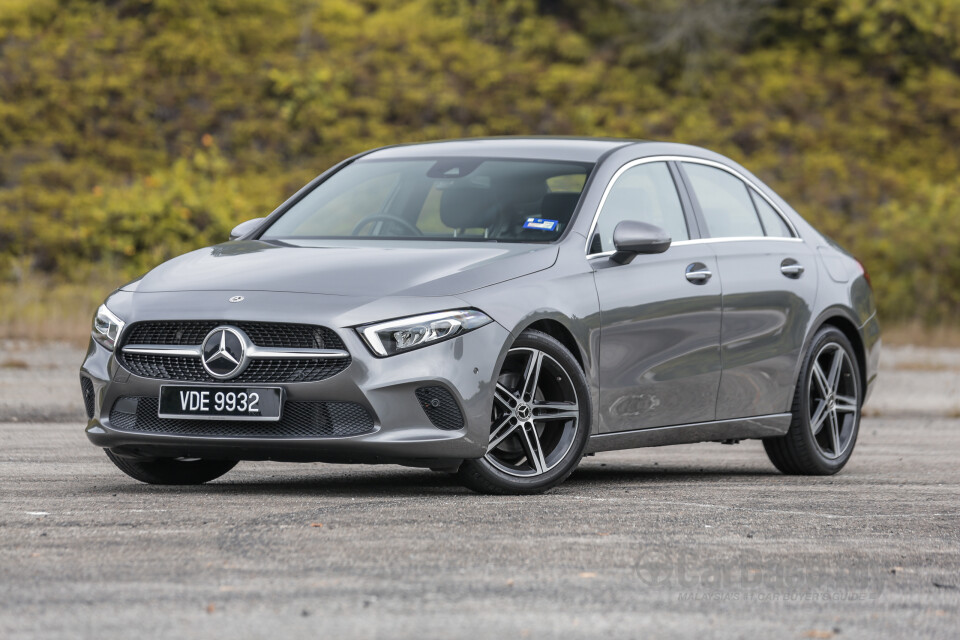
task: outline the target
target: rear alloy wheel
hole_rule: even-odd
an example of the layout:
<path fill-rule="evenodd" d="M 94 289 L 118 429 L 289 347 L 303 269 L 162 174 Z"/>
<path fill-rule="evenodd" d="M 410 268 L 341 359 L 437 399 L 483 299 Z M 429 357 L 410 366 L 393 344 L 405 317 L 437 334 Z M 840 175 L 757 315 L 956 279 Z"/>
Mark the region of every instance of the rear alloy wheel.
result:
<path fill-rule="evenodd" d="M 117 467 L 132 478 L 145 483 L 163 485 L 198 485 L 219 478 L 236 466 L 237 461 L 229 460 L 213 460 L 176 458 L 142 459 L 132 457 L 118 456 L 109 450 L 105 450 L 107 456 Z"/>
<path fill-rule="evenodd" d="M 465 461 L 459 472 L 460 479 L 470 488 L 483 493 L 512 494 L 531 494 L 546 491 L 566 479 L 579 463 L 589 434 L 590 411 L 589 392 L 585 377 L 577 362 L 567 349 L 554 338 L 538 331 L 525 331 L 508 353 L 496 383 L 488 448 L 484 458 Z"/>
<path fill-rule="evenodd" d="M 852 453 L 858 432 L 862 399 L 861 380 L 857 359 L 848 338 L 836 328 L 826 327 L 816 335 L 808 352 L 798 383 L 793 406 L 793 420 L 787 434 L 781 437 L 764 439 L 764 446 L 773 464 L 784 473 L 807 475 L 831 475 L 842 469 Z"/>

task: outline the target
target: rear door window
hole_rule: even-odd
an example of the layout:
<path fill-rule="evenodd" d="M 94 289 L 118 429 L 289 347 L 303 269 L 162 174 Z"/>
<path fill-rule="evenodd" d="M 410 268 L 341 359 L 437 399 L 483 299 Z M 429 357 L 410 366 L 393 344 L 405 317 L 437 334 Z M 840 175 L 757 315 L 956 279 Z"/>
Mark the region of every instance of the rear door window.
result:
<path fill-rule="evenodd" d="M 765 236 L 763 227 L 746 185 L 739 179 L 726 171 L 702 164 L 684 162 L 683 167 L 689 179 L 707 226 L 708 235 L 713 238 L 736 237 L 761 237 Z"/>

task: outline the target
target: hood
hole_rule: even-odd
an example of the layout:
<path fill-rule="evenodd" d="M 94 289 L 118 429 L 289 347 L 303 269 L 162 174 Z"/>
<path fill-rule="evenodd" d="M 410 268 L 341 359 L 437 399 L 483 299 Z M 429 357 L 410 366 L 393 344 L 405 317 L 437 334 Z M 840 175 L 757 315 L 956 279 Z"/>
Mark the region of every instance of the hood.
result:
<path fill-rule="evenodd" d="M 546 269 L 554 264 L 558 251 L 557 245 L 542 245 L 486 242 L 368 241 L 362 246 L 353 241 L 302 241 L 295 245 L 254 240 L 229 242 L 188 253 L 164 263 L 122 289 L 146 293 L 150 292 L 242 290 L 381 297 L 392 295 L 417 296 L 449 296 L 480 288 Z"/>

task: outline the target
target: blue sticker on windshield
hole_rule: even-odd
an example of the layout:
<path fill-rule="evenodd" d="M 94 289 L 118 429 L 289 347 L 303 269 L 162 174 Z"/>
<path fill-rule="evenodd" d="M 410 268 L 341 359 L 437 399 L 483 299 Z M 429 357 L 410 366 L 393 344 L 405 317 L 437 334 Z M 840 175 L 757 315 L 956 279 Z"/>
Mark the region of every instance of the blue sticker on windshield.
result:
<path fill-rule="evenodd" d="M 523 226 L 526 229 L 534 229 L 546 231 L 555 231 L 559 225 L 559 221 L 539 218 L 527 218 Z"/>

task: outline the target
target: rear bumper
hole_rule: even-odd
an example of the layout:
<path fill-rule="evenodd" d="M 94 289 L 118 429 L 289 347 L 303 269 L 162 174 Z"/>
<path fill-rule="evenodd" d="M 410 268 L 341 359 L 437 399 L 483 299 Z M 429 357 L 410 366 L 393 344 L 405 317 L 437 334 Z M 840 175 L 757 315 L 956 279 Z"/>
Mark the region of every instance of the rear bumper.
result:
<path fill-rule="evenodd" d="M 446 461 L 481 457 L 485 452 L 489 434 L 493 386 L 500 361 L 509 343 L 509 332 L 495 322 L 460 337 L 405 354 L 376 359 L 352 330 L 338 330 L 353 360 L 345 370 L 320 382 L 263 385 L 283 387 L 287 402 L 349 402 L 362 406 L 372 419 L 373 425 L 367 433 L 344 437 L 245 437 L 146 432 L 111 422 L 111 411 L 120 398 L 157 398 L 161 385 L 178 382 L 138 377 L 122 367 L 110 351 L 91 341 L 80 375 L 89 379 L 93 387 L 92 415 L 85 430 L 91 443 L 123 455 L 158 457 L 197 457 L 215 459 L 397 463 L 431 467 Z M 449 390 L 463 417 L 463 429 L 442 430 L 432 423 L 416 395 L 417 388 L 436 386 Z"/>
<path fill-rule="evenodd" d="M 866 388 L 864 396 L 864 403 L 868 400 L 875 386 L 879 368 L 879 362 L 882 345 L 881 332 L 877 315 L 875 312 L 859 329 L 864 346 L 865 366 L 864 378 L 866 382 Z"/>

